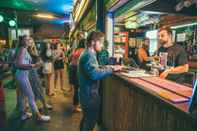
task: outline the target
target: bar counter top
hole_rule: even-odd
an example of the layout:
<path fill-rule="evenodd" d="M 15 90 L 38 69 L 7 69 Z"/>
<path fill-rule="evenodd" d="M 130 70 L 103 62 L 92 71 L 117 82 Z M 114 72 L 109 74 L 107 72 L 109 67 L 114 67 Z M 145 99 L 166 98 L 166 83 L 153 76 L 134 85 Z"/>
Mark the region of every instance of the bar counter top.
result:
<path fill-rule="evenodd" d="M 169 104 L 179 110 L 182 111 L 187 114 L 191 114 L 188 112 L 189 104 L 189 99 L 191 98 L 192 94 L 192 88 L 167 80 L 157 77 L 146 77 L 136 78 L 132 78 L 125 76 L 120 73 L 115 73 L 114 75 L 131 84 L 134 84 L 141 89 L 152 95 Z"/>

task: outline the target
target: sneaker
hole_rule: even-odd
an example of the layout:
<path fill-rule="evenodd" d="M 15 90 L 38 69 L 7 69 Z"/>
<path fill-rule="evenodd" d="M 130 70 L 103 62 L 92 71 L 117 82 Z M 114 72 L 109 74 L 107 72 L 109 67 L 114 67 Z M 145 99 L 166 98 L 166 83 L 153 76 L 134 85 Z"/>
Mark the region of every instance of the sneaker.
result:
<path fill-rule="evenodd" d="M 78 106 L 74 108 L 74 112 L 81 112 L 83 110 Z"/>
<path fill-rule="evenodd" d="M 49 122 L 51 118 L 50 117 L 50 116 L 45 115 L 41 115 L 37 120 L 37 121 L 42 122 Z"/>
<path fill-rule="evenodd" d="M 46 104 L 45 107 L 45 109 L 52 110 L 53 109 L 52 105 Z"/>
<path fill-rule="evenodd" d="M 32 113 L 27 112 L 21 116 L 21 120 L 23 121 L 31 118 L 32 117 Z"/>
<path fill-rule="evenodd" d="M 81 112 L 83 110 L 79 107 L 78 106 L 75 110 L 78 112 Z"/>

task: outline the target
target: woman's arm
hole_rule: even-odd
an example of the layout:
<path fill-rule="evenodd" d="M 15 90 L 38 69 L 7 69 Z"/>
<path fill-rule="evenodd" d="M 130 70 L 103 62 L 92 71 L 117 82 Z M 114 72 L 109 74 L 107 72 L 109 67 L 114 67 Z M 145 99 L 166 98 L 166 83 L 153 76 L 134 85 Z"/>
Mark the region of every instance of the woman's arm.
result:
<path fill-rule="evenodd" d="M 29 70 L 27 69 L 31 69 L 35 67 L 35 64 L 23 64 L 23 62 L 22 61 L 25 56 L 25 48 L 21 48 L 18 55 L 16 61 L 17 59 L 16 64 L 16 66 L 19 68 Z"/>
<path fill-rule="evenodd" d="M 65 55 L 62 49 L 61 53 L 60 58 L 64 60 L 65 59 Z"/>

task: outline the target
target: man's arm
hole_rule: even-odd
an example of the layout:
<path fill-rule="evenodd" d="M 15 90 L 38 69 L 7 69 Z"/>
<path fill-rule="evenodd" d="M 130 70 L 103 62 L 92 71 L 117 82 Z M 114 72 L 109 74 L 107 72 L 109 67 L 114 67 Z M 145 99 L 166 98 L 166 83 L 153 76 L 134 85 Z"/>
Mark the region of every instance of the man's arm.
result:
<path fill-rule="evenodd" d="M 178 57 L 178 62 L 179 66 L 173 67 L 164 71 L 160 76 L 162 78 L 166 78 L 168 74 L 179 74 L 183 73 L 188 72 L 189 68 L 187 57 L 187 54 L 183 48 L 179 49 L 181 50 Z"/>
<path fill-rule="evenodd" d="M 164 71 L 164 72 L 160 74 L 161 79 L 162 78 L 166 78 L 169 74 L 179 74 L 183 73 L 188 72 L 189 68 L 189 65 L 187 64 L 179 66 L 176 67 L 173 67 Z"/>
<path fill-rule="evenodd" d="M 139 49 L 138 53 L 138 57 L 142 59 L 142 61 L 147 61 L 145 62 L 150 61 L 154 58 L 152 57 L 148 57 L 147 53 L 143 50 L 141 49 Z"/>
<path fill-rule="evenodd" d="M 93 57 L 88 56 L 90 57 L 86 57 L 86 62 L 85 60 L 83 65 L 79 65 L 82 66 L 83 66 L 83 68 L 85 72 L 88 76 L 90 79 L 95 80 L 99 80 L 108 75 L 112 74 L 112 72 L 113 72 L 111 68 L 107 68 L 105 69 L 99 68 L 99 66 L 95 64 L 95 60 L 96 61 Z"/>
<path fill-rule="evenodd" d="M 183 65 L 175 67 L 170 68 L 170 72 L 168 73 L 173 74 L 178 74 L 188 72 L 189 68 L 189 66 L 190 65 L 187 64 Z"/>

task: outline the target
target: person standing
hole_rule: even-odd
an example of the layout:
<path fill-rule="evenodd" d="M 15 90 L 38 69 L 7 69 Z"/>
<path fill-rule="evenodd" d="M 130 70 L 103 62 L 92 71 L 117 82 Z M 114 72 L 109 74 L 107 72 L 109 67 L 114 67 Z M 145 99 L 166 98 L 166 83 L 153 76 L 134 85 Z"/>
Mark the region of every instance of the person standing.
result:
<path fill-rule="evenodd" d="M 11 70 L 13 78 L 12 82 L 13 80 L 13 86 L 17 87 L 16 88 L 16 96 L 17 100 L 16 105 L 16 109 L 20 108 L 19 107 L 19 96 L 20 92 L 14 76 L 15 76 L 16 69 L 15 64 L 16 63 L 12 63 L 15 61 L 16 57 L 16 53 L 18 42 L 17 40 L 13 40 L 11 48 L 9 52 L 8 62 L 11 63 Z"/>
<path fill-rule="evenodd" d="M 83 114 L 83 116 L 80 125 L 80 131 L 93 131 L 94 128 L 99 118 L 100 110 L 100 97 L 98 91 L 99 86 L 98 84 L 98 80 L 100 80 L 105 77 L 110 75 L 114 72 L 112 71 L 117 71 L 121 69 L 122 67 L 117 65 L 112 68 L 113 67 L 100 68 L 96 57 L 96 53 L 102 50 L 104 38 L 104 34 L 100 32 L 93 31 L 88 36 L 86 44 L 87 48 L 80 57 L 79 60 L 78 69 L 79 85 L 80 89 L 79 92 L 80 102 Z"/>
<path fill-rule="evenodd" d="M 65 75 L 64 66 L 64 62 L 65 56 L 60 44 L 61 43 L 56 43 L 55 47 L 54 56 L 55 62 L 54 62 L 55 78 L 55 83 L 54 83 L 56 90 L 57 88 L 57 86 L 58 76 L 60 80 L 60 86 L 62 91 L 65 91 L 64 86 L 64 73 Z"/>
<path fill-rule="evenodd" d="M 41 54 L 42 60 L 44 61 L 43 72 L 45 79 L 46 94 L 49 96 L 53 96 L 55 95 L 54 92 L 53 87 L 54 89 L 54 78 L 53 80 L 54 75 L 53 56 L 53 51 L 50 43 L 46 43 L 45 45 L 44 43 L 44 47 L 43 50 Z"/>
<path fill-rule="evenodd" d="M 44 109 L 52 109 L 52 106 L 48 104 L 45 98 L 44 91 L 42 86 L 41 81 L 38 74 L 37 68 L 34 68 L 30 70 L 29 73 L 29 78 L 32 88 L 33 92 L 35 96 L 36 100 L 40 100 L 42 102 Z M 43 63 L 40 57 L 39 56 L 38 52 L 36 48 L 36 46 L 34 42 L 33 38 L 30 38 L 30 42 L 29 40 L 31 46 L 28 49 L 29 52 L 32 58 L 33 63 L 35 63 L 39 62 Z"/>
<path fill-rule="evenodd" d="M 2 81 L 4 76 L 3 74 L 6 69 L 8 68 L 8 64 L 6 64 L 2 61 L 0 61 L 0 75 L 1 73 L 0 78 L 0 129 L 3 131 L 9 131 L 7 119 L 6 115 L 5 104 L 5 99 L 3 87 Z"/>
<path fill-rule="evenodd" d="M 159 43 L 160 41 L 161 46 L 158 51 L 158 55 L 159 54 L 162 52 L 168 53 L 167 54 L 167 65 L 171 67 L 171 68 L 164 70 L 160 75 L 161 78 L 165 78 L 170 80 L 175 81 L 179 83 L 182 83 L 184 79 L 184 73 L 187 72 L 188 72 L 189 68 L 188 62 L 187 55 L 186 51 L 179 45 L 173 42 L 172 37 L 172 33 L 170 29 L 168 28 L 161 28 L 158 33 L 159 39 Z"/>
<path fill-rule="evenodd" d="M 36 104 L 35 99 L 34 93 L 33 93 L 31 85 L 29 79 L 29 71 L 34 68 L 36 68 L 40 66 L 40 63 L 32 64 L 32 59 L 30 55 L 27 50 L 30 45 L 31 47 L 29 40 L 31 39 L 27 36 L 21 36 L 23 37 L 19 37 L 19 44 L 18 49 L 16 53 L 16 71 L 15 75 L 17 82 L 18 82 L 21 93 L 19 97 L 20 103 L 20 108 L 21 114 L 22 112 L 21 118 L 23 121 L 26 117 L 27 118 L 31 117 L 31 114 L 26 112 L 25 107 L 25 103 L 24 98 L 26 97 L 28 98 L 28 102 L 32 111 L 33 115 L 34 114 L 37 121 L 46 122 L 47 122 L 50 120 L 50 116 L 42 115 L 39 111 Z"/>
<path fill-rule="evenodd" d="M 150 40 L 149 39 L 145 39 L 144 43 L 143 43 L 141 48 L 138 49 L 137 54 L 138 59 L 138 63 L 140 67 L 140 68 L 147 69 L 147 65 L 145 65 L 153 59 L 153 57 L 150 57 L 149 54 L 149 48 Z"/>
<path fill-rule="evenodd" d="M 79 43 L 77 48 L 73 50 L 73 52 L 71 54 L 70 58 L 69 58 L 71 62 L 70 63 L 71 75 L 70 73 L 71 77 L 71 83 L 74 87 L 73 106 L 74 104 L 74 112 L 80 112 L 81 110 L 81 109 L 79 105 L 79 99 L 78 95 L 79 85 L 77 73 L 77 67 L 79 58 L 83 51 L 84 51 L 85 47 L 85 41 L 83 38 Z"/>

